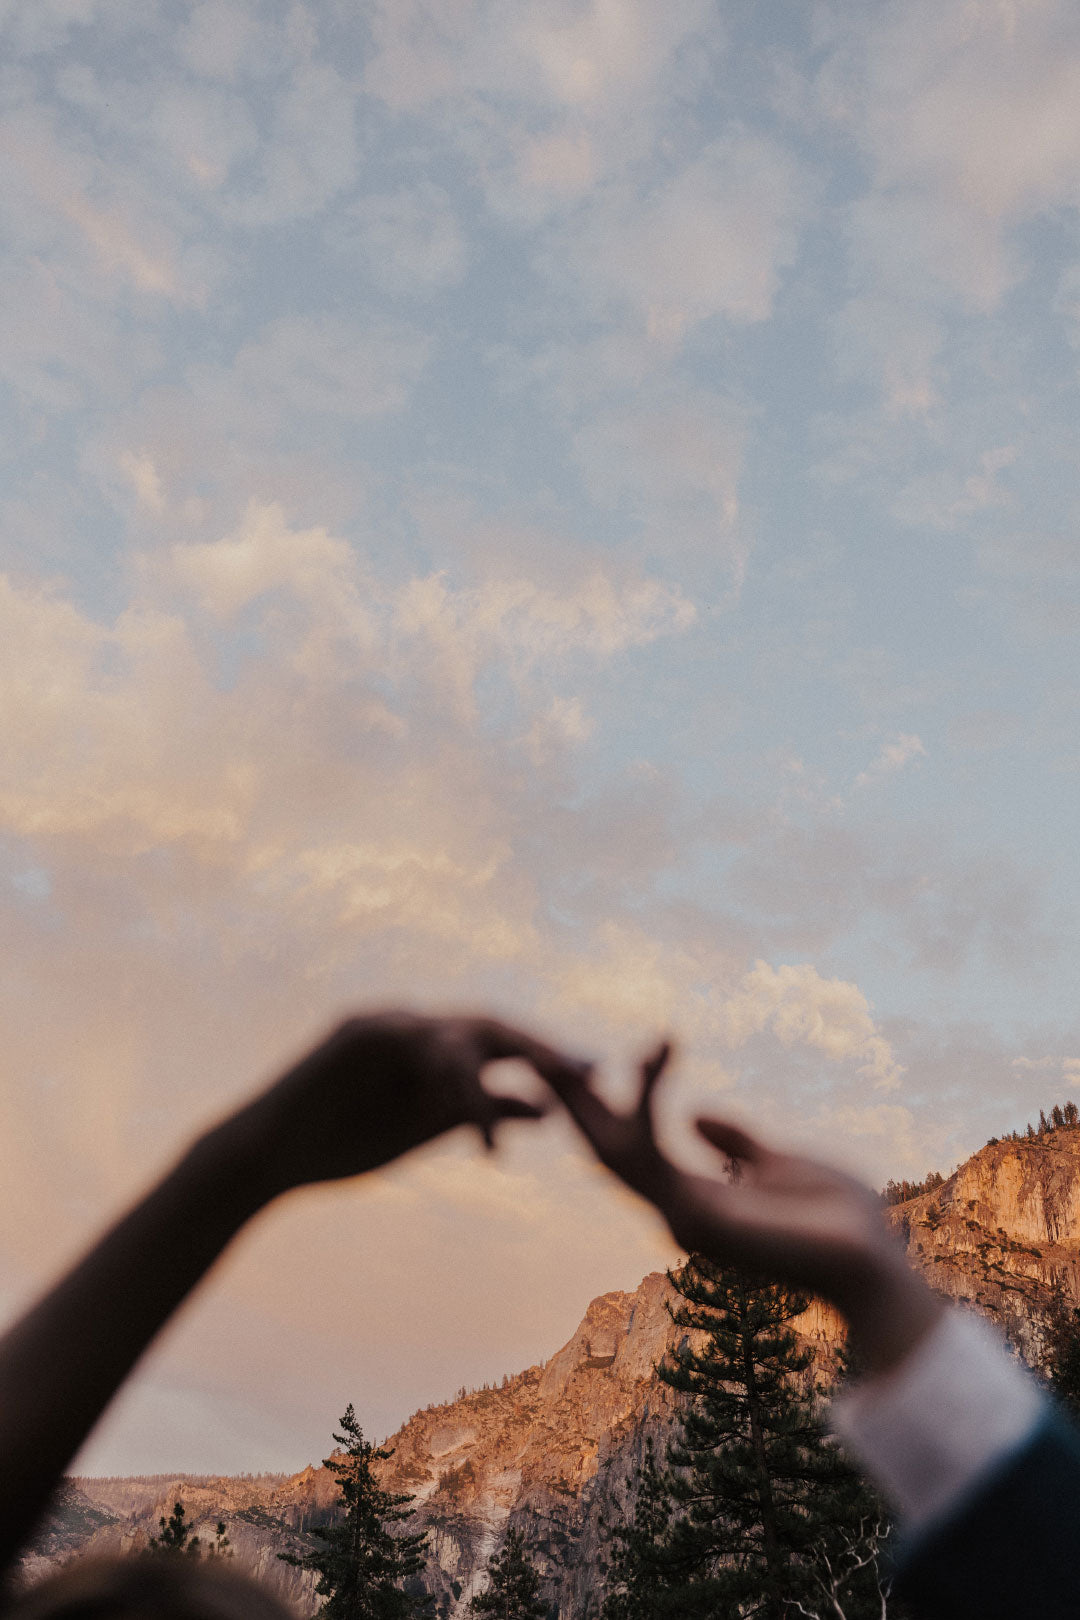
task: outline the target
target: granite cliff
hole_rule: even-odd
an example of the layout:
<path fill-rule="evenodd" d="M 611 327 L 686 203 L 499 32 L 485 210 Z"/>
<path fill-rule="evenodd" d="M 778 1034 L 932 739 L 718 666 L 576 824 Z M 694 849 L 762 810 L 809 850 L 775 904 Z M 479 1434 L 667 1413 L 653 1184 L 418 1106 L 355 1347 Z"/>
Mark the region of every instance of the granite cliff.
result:
<path fill-rule="evenodd" d="M 442 1618 L 459 1615 L 481 1579 L 486 1560 L 511 1525 L 521 1526 L 559 1620 L 581 1620 L 597 1611 L 605 1558 L 604 1524 L 626 1512 L 626 1479 L 634 1477 L 649 1436 L 658 1437 L 673 1419 L 674 1398 L 653 1370 L 675 1331 L 665 1309 L 670 1290 L 663 1274 L 653 1273 L 632 1293 L 608 1293 L 591 1302 L 574 1336 L 549 1360 L 490 1387 L 415 1413 L 387 1443 L 395 1453 L 385 1466 L 385 1484 L 415 1496 L 418 1525 L 429 1530 L 431 1553 L 426 1579 Z M 1018 1352 L 1031 1363 L 1039 1356 L 1042 1316 L 1056 1286 L 1080 1305 L 1080 1127 L 1065 1127 L 1035 1138 L 988 1143 L 935 1189 L 887 1209 L 913 1261 L 937 1289 L 998 1320 Z M 212 1539 L 214 1521 L 225 1517 L 238 1562 L 255 1570 L 306 1614 L 316 1607 L 311 1576 L 277 1561 L 276 1552 L 311 1546 L 310 1528 L 332 1516 L 336 1495 L 333 1476 L 311 1465 L 292 1477 L 254 1480 L 181 1478 L 141 1482 L 76 1480 L 27 1568 L 30 1575 L 81 1550 L 127 1550 L 140 1544 L 177 1498 L 183 1498 L 193 1527 Z M 797 1325 L 822 1360 L 830 1357 L 840 1328 L 831 1311 L 814 1304 Z"/>
<path fill-rule="evenodd" d="M 907 1246 L 909 1257 L 938 1290 L 996 1320 L 1028 1364 L 1036 1363 L 1042 1344 L 1041 1321 L 1054 1289 L 1059 1287 L 1072 1302 L 1080 1305 L 1080 1126 L 1058 1128 L 1040 1136 L 989 1142 L 935 1189 L 886 1211 Z"/>

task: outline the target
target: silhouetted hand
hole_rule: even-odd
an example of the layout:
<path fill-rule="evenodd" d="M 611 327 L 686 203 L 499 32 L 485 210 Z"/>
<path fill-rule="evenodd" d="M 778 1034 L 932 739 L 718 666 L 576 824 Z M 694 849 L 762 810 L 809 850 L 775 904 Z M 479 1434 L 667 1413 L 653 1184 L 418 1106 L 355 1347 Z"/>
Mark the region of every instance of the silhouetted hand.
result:
<path fill-rule="evenodd" d="M 350 1019 L 260 1095 L 196 1140 L 166 1175 L 0 1338 L 0 1582 L 72 1456 L 150 1341 L 240 1228 L 268 1201 L 293 1187 L 367 1172 L 460 1125 L 475 1125 L 489 1145 L 501 1120 L 537 1117 L 543 1110 L 530 1103 L 484 1090 L 483 1067 L 497 1059 L 522 1058 L 551 1085 L 572 1084 L 587 1068 L 523 1032 L 485 1017 L 435 1018 L 395 1012 Z"/>
<path fill-rule="evenodd" d="M 727 1158 L 732 1174 L 716 1178 L 684 1172 L 662 1153 L 655 1139 L 653 1112 L 655 1089 L 671 1054 L 666 1042 L 642 1065 L 640 1095 L 633 1110 L 618 1114 L 598 1096 L 583 1073 L 560 1072 L 548 1080 L 605 1165 L 657 1207 L 683 1248 L 744 1269 L 763 1279 L 803 1287 L 831 1301 L 850 1321 L 856 1348 L 870 1370 L 882 1370 L 906 1354 L 935 1320 L 940 1308 L 937 1298 L 912 1271 L 885 1225 L 876 1196 L 853 1177 L 818 1161 L 770 1148 L 733 1123 L 703 1116 L 696 1121 L 698 1132 Z"/>
<path fill-rule="evenodd" d="M 400 1011 L 349 1019 L 267 1091 L 226 1123 L 241 1162 L 252 1164 L 267 1181 L 267 1195 L 304 1184 L 346 1177 L 371 1170 L 460 1125 L 476 1125 L 489 1148 L 501 1120 L 539 1118 L 545 1109 L 513 1097 L 486 1091 L 480 1078 L 484 1066 L 499 1059 L 521 1058 L 554 1087 L 580 1077 L 588 1068 L 520 1030 L 486 1017 L 424 1017 Z"/>

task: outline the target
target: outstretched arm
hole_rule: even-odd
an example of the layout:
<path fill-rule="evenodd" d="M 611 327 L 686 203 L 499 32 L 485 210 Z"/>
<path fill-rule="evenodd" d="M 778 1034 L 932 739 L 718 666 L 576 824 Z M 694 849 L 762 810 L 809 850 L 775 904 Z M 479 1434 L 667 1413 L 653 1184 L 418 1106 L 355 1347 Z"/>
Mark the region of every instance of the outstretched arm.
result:
<path fill-rule="evenodd" d="M 70 1459 L 153 1337 L 246 1221 L 273 1198 L 291 1188 L 367 1172 L 460 1125 L 474 1124 L 490 1147 L 497 1124 L 507 1118 L 536 1117 L 540 1110 L 515 1098 L 492 1095 L 480 1083 L 483 1066 L 500 1058 L 523 1058 L 554 1087 L 582 1072 L 581 1066 L 519 1030 L 484 1018 L 436 1019 L 385 1013 L 349 1021 L 257 1098 L 195 1142 L 168 1174 L 0 1341 L 0 1576 L 25 1542 Z"/>
<path fill-rule="evenodd" d="M 974 1613 L 991 1620 L 1037 1615 L 1043 1620 L 1072 1620 L 1080 1610 L 1080 1582 L 1074 1551 L 1080 1494 L 1080 1442 L 990 1327 L 972 1314 L 948 1308 L 910 1268 L 885 1226 L 875 1195 L 839 1171 L 803 1157 L 774 1151 L 731 1123 L 707 1118 L 697 1120 L 699 1133 L 736 1166 L 732 1179 L 685 1174 L 660 1151 L 653 1131 L 651 1098 L 669 1053 L 663 1048 L 643 1066 L 640 1100 L 628 1114 L 610 1110 L 581 1075 L 558 1076 L 553 1084 L 605 1164 L 659 1208 L 683 1247 L 745 1268 L 760 1277 L 812 1290 L 833 1302 L 845 1315 L 866 1376 L 832 1403 L 831 1424 L 897 1512 L 904 1532 L 896 1594 L 927 1620 Z"/>
<path fill-rule="evenodd" d="M 666 1043 L 642 1066 L 639 1102 L 628 1114 L 615 1112 L 600 1098 L 582 1072 L 560 1074 L 550 1082 L 604 1164 L 658 1208 L 683 1248 L 740 1266 L 765 1279 L 807 1288 L 832 1302 L 848 1320 L 853 1348 L 867 1372 L 883 1372 L 907 1356 L 937 1321 L 942 1302 L 912 1270 L 884 1224 L 875 1195 L 851 1177 L 815 1160 L 773 1150 L 732 1123 L 712 1118 L 697 1119 L 698 1133 L 738 1168 L 733 1178 L 701 1176 L 681 1170 L 659 1150 L 654 1131 L 652 1099 L 671 1052 Z"/>

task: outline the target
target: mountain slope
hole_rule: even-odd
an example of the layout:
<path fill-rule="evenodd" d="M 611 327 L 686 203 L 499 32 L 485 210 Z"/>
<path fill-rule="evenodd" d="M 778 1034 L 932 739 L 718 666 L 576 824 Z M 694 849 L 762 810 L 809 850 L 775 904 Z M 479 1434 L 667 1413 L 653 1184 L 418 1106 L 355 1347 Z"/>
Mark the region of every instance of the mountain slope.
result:
<path fill-rule="evenodd" d="M 442 1616 L 459 1614 L 480 1580 L 487 1559 L 512 1523 L 522 1526 L 548 1596 L 562 1617 L 594 1614 L 603 1580 L 604 1525 L 626 1512 L 626 1481 L 635 1477 L 648 1437 L 660 1437 L 674 1414 L 674 1397 L 653 1371 L 675 1331 L 665 1310 L 670 1285 L 654 1272 L 633 1293 L 609 1293 L 592 1301 L 572 1338 L 550 1360 L 507 1379 L 501 1388 L 480 1390 L 416 1413 L 387 1442 L 395 1454 L 385 1466 L 385 1483 L 415 1495 L 419 1522 L 431 1535 L 427 1580 Z M 1040 1319 L 1056 1284 L 1080 1304 L 1080 1126 L 1028 1140 L 990 1143 L 958 1168 L 941 1187 L 886 1210 L 913 1262 L 937 1289 L 998 1320 L 1024 1359 L 1036 1361 L 1041 1343 Z M 327 1469 L 310 1467 L 286 1480 L 162 1480 L 151 1503 L 143 1492 L 126 1516 L 120 1509 L 125 1482 L 78 1480 L 79 1502 L 32 1563 L 36 1572 L 84 1547 L 103 1552 L 141 1546 L 160 1515 L 182 1496 L 194 1529 L 211 1537 L 216 1518 L 225 1517 L 237 1557 L 308 1614 L 316 1607 L 310 1575 L 276 1561 L 276 1551 L 310 1547 L 310 1528 L 332 1515 L 337 1494 Z M 815 1303 L 797 1325 L 822 1358 L 830 1356 L 840 1333 L 834 1313 Z M 114 1516 L 96 1527 L 85 1515 L 94 1509 Z"/>

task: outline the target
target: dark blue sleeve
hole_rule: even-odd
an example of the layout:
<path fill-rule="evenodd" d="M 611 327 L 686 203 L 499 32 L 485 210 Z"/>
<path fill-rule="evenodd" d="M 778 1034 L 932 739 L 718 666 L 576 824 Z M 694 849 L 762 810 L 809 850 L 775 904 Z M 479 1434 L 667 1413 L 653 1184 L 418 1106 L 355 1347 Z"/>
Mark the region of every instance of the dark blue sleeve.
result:
<path fill-rule="evenodd" d="M 951 1516 L 900 1551 L 895 1593 L 928 1620 L 953 1620 L 968 1616 L 986 1620 L 1072 1620 L 1080 1618 L 1080 1433 L 1057 1412 L 1051 1412 L 1026 1443 Z"/>

